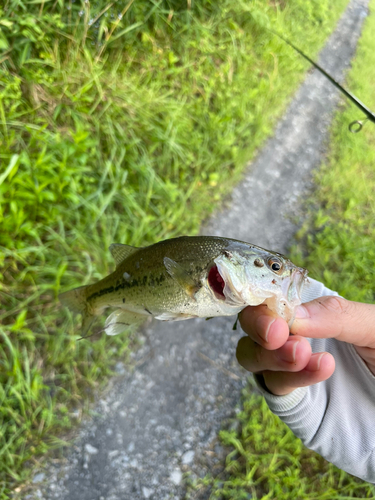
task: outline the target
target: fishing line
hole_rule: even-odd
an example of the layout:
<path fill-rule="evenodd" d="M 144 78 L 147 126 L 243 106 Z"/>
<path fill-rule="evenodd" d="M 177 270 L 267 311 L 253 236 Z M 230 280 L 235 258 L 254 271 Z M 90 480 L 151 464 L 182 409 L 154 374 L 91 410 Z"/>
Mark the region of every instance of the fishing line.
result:
<path fill-rule="evenodd" d="M 366 115 L 366 118 L 361 120 L 355 120 L 349 124 L 349 131 L 353 133 L 358 133 L 362 128 L 366 121 L 370 121 L 375 123 L 375 114 L 355 96 L 344 88 L 330 75 L 314 61 L 291 42 L 283 36 L 274 30 L 268 29 L 272 33 L 277 36 L 294 49 L 298 53 L 309 62 L 322 74 L 351 101 Z"/>
<path fill-rule="evenodd" d="M 355 120 L 349 124 L 348 128 L 351 133 L 356 133 L 360 132 L 366 122 L 370 121 L 375 124 L 375 114 L 353 94 L 347 90 L 328 73 L 301 50 L 285 37 L 272 29 L 266 27 L 262 27 L 266 30 L 280 38 L 310 63 L 324 76 L 342 93 L 356 106 L 366 115 L 366 118 L 359 120 Z M 208 28 L 208 30 L 218 34 L 218 30 L 212 30 Z M 229 15 L 224 19 L 230 19 Z"/>

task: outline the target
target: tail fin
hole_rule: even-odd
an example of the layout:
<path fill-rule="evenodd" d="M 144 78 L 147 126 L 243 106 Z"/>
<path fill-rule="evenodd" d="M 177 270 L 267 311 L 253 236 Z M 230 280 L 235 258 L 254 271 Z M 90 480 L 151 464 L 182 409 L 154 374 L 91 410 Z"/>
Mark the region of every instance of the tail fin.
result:
<path fill-rule="evenodd" d="M 82 286 L 71 290 L 59 295 L 59 299 L 62 304 L 67 307 L 73 312 L 78 313 L 82 315 L 82 336 L 85 336 L 92 324 L 95 316 L 89 313 L 87 305 L 85 289 L 88 287 Z"/>

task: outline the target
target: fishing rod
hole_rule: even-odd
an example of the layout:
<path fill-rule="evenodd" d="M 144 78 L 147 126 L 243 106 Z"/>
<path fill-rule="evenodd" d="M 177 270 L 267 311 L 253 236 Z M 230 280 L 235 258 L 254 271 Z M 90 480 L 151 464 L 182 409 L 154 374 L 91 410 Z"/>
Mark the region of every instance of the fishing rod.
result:
<path fill-rule="evenodd" d="M 355 120 L 349 124 L 349 131 L 353 133 L 358 133 L 362 128 L 366 121 L 370 121 L 375 123 L 375 114 L 366 106 L 355 96 L 340 85 L 337 81 L 315 62 L 291 42 L 287 39 L 278 33 L 272 30 L 269 30 L 274 34 L 280 38 L 297 52 L 304 58 L 308 61 L 351 101 L 366 115 L 366 118 L 362 120 Z"/>

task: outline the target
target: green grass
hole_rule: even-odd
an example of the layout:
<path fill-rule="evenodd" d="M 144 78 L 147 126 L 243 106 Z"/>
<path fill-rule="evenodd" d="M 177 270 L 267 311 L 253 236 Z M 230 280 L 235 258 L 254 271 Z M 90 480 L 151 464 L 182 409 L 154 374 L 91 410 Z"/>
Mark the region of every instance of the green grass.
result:
<path fill-rule="evenodd" d="M 298 235 L 298 241 L 290 253 L 293 262 L 307 268 L 312 277 L 322 281 L 329 287 L 351 300 L 373 303 L 375 299 L 374 287 L 375 277 L 375 216 L 374 194 L 375 190 L 375 125 L 369 122 L 358 135 L 348 132 L 348 125 L 354 120 L 361 118 L 361 112 L 345 100 L 336 116 L 332 127 L 330 148 L 326 162 L 315 175 L 316 187 L 313 194 L 306 202 L 307 213 L 306 220 Z M 197 496 L 203 491 L 211 491 L 210 498 L 247 499 L 327 499 L 375 498 L 375 487 L 351 476 L 329 464 L 318 455 L 306 449 L 284 424 L 271 413 L 263 399 L 248 390 L 243 395 L 243 408 L 237 418 L 240 431 L 223 430 L 220 435 L 222 442 L 229 448 L 225 470 L 217 477 L 209 476 L 192 484 L 190 491 L 190 498 Z M 354 62 L 347 81 L 347 87 L 371 109 L 375 109 L 375 96 L 372 88 L 375 77 L 375 55 L 373 37 L 375 30 L 375 2 L 371 0 L 372 14 L 367 19 Z"/>
<path fill-rule="evenodd" d="M 332 29 L 347 0 L 308 2 L 301 0 L 279 2 L 221 0 L 184 3 L 176 0 L 113 2 L 28 2 L 9 0 L 0 9 L 0 427 L 0 498 L 8 498 L 11 487 L 22 488 L 44 451 L 61 444 L 58 437 L 75 423 L 75 410 L 83 406 L 92 390 L 107 380 L 116 357 L 126 357 L 137 339 L 126 335 L 116 338 L 97 336 L 79 342 L 79 331 L 69 312 L 58 306 L 58 292 L 99 279 L 114 267 L 107 248 L 113 241 L 142 246 L 167 237 L 196 233 L 203 219 L 211 212 L 213 199 L 218 207 L 231 187 L 239 178 L 244 166 L 267 137 L 308 66 L 281 41 L 263 29 L 267 24 L 289 36 L 313 57 Z"/>

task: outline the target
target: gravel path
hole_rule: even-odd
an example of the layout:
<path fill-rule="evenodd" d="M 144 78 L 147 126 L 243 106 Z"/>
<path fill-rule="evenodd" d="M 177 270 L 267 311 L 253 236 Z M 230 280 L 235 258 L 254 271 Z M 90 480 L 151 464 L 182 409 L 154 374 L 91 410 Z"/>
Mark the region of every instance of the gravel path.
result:
<path fill-rule="evenodd" d="M 234 353 L 241 332 L 232 332 L 233 318 L 216 318 L 209 321 L 198 320 L 176 323 L 155 322 L 147 327 L 144 346 L 135 354 L 136 369 L 129 374 L 120 363 L 117 368 L 121 375 L 112 383 L 111 390 L 98 402 L 93 420 L 85 422 L 73 448 L 67 451 L 65 458 L 34 477 L 35 490 L 24 499 L 93 500 L 183 499 L 184 495 L 183 473 L 187 471 L 200 476 L 221 466 L 223 453 L 216 436 L 224 420 L 233 415 L 246 377 L 236 364 Z M 307 76 L 272 137 L 249 168 L 241 184 L 234 190 L 230 204 L 209 223 L 202 232 L 245 240 L 273 250 L 286 252 L 296 229 L 295 221 L 299 214 L 299 200 L 311 183 L 310 172 L 321 163 L 327 132 L 338 97 L 337 92 L 316 70 Z M 334 33 L 321 53 L 320 62 L 335 78 L 341 81 L 354 53 L 363 22 L 367 14 L 367 0 L 352 0 Z"/>

